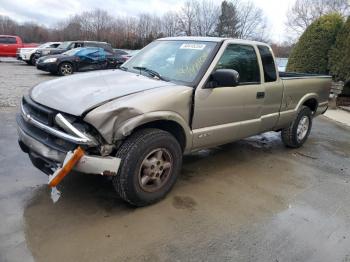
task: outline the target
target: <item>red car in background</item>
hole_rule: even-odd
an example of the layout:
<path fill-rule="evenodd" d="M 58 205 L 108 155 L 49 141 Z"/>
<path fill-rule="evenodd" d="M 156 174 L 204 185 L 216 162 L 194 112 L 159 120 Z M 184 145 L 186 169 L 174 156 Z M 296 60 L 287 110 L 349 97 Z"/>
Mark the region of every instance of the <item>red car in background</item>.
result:
<path fill-rule="evenodd" d="M 12 57 L 16 57 L 16 53 L 18 48 L 33 47 L 39 46 L 37 45 L 39 44 L 32 43 L 28 44 L 24 44 L 19 36 L 7 35 L 0 35 L 0 56 Z"/>

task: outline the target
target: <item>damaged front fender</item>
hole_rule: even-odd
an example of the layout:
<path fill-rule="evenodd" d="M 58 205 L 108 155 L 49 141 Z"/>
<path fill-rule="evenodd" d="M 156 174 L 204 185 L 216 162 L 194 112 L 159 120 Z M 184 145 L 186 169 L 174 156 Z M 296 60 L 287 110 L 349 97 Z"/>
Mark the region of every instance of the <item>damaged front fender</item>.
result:
<path fill-rule="evenodd" d="M 94 126 L 99 132 L 108 144 L 114 144 L 118 141 L 123 139 L 130 134 L 133 130 L 141 125 L 157 121 L 172 121 L 177 123 L 183 129 L 186 139 L 185 151 L 191 148 L 192 142 L 192 135 L 189 125 L 191 102 L 193 88 L 185 86 L 172 86 L 147 91 L 123 97 L 109 102 L 91 111 L 85 116 L 84 121 Z"/>

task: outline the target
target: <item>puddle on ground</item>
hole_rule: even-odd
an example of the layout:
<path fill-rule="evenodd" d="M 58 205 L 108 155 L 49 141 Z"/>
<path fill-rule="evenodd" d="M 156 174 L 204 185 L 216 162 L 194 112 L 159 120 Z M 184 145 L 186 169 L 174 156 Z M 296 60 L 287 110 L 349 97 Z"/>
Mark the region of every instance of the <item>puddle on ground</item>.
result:
<path fill-rule="evenodd" d="M 187 196 L 174 196 L 173 199 L 173 206 L 177 209 L 182 209 L 187 210 L 194 211 L 197 204 L 195 200 L 191 197 Z"/>
<path fill-rule="evenodd" d="M 195 243 L 219 232 L 223 229 L 233 231 L 254 221 L 258 221 L 288 208 L 291 199 L 304 190 L 307 179 L 300 172 L 281 144 L 272 143 L 271 150 L 278 154 L 266 154 L 264 147 L 255 147 L 254 138 L 194 153 L 185 157 L 183 171 L 171 193 L 161 202 L 152 206 L 143 208 L 133 208 L 120 199 L 116 194 L 111 182 L 104 177 L 89 175 L 70 174 L 57 188 L 62 194 L 58 201 L 54 204 L 48 195 L 50 190 L 46 188 L 39 189 L 25 211 L 26 234 L 28 245 L 37 261 L 50 261 L 51 254 L 60 246 L 60 251 L 53 260 L 61 259 L 66 261 L 98 259 L 117 260 L 128 258 L 138 260 L 144 256 L 156 257 L 167 260 L 168 252 L 183 244 L 192 247 Z M 162 247 L 166 243 L 170 244 L 162 251 L 154 255 L 154 246 Z M 178 243 L 179 238 L 182 244 Z"/>

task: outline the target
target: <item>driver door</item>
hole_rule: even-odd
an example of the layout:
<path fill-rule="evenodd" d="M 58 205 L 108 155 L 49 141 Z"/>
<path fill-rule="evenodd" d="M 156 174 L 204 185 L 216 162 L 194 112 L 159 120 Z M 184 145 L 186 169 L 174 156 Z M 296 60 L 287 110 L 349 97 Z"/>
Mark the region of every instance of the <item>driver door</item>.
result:
<path fill-rule="evenodd" d="M 101 57 L 100 50 L 96 48 L 90 48 L 82 51 L 79 57 L 80 59 L 79 65 L 80 71 L 85 71 L 89 70 L 98 69 L 100 65 L 100 59 Z"/>
<path fill-rule="evenodd" d="M 248 136 L 258 133 L 260 129 L 260 116 L 263 99 L 259 97 L 263 93 L 260 76 L 261 74 L 257 52 L 256 48 L 252 45 L 227 42 L 221 49 L 198 87 L 195 94 L 194 113 L 192 125 L 193 133 L 193 148 L 198 149 L 223 144 Z M 232 69 L 237 71 L 240 76 L 240 83 L 236 86 L 231 86 L 212 88 L 206 88 L 206 85 L 210 78 L 210 74 L 217 69 Z"/>

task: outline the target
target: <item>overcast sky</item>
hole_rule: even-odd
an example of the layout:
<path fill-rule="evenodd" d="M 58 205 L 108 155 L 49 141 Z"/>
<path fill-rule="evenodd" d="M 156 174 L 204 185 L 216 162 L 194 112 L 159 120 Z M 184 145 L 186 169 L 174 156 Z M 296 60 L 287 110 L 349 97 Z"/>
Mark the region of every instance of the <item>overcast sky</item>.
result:
<path fill-rule="evenodd" d="M 6 0 L 0 0 L 0 14 L 8 16 L 20 22 L 29 21 L 34 21 L 48 26 L 52 26 L 60 20 L 66 18 L 71 15 L 96 8 L 106 9 L 112 15 L 136 15 L 145 12 L 153 14 L 161 14 L 171 10 L 178 10 L 185 0 L 105 0 L 103 1 L 91 0 Z M 295 0 L 253 0 L 259 7 L 263 9 L 270 25 L 270 37 L 275 41 L 282 41 L 286 39 L 286 34 L 284 25 L 286 17 L 286 13 L 289 6 L 293 4 Z M 221 0 L 213 0 L 216 1 L 221 2 Z"/>

